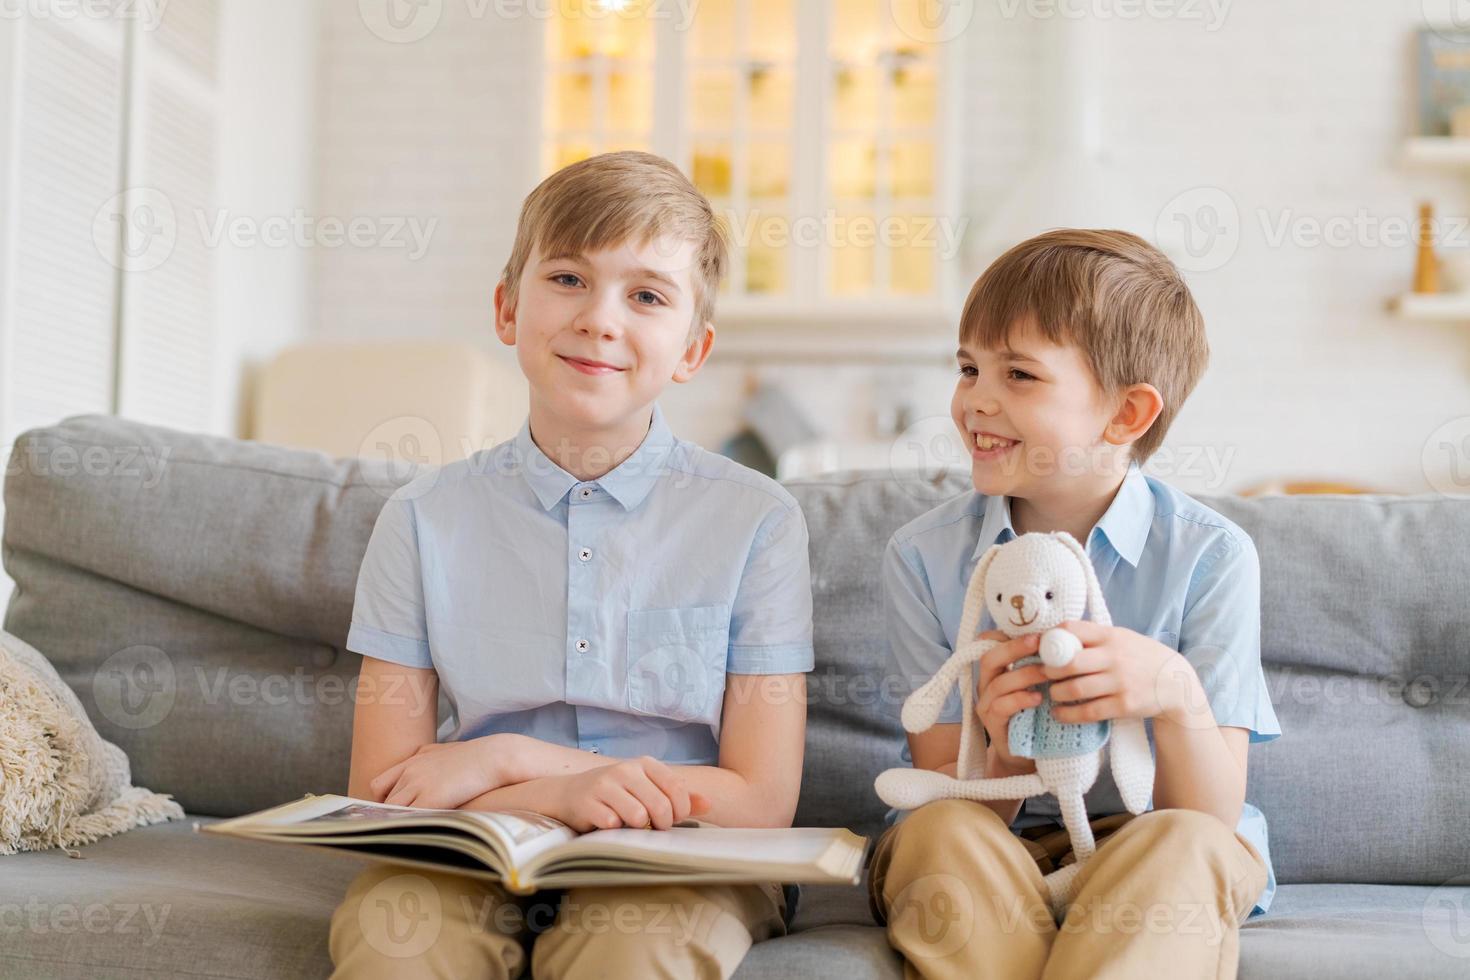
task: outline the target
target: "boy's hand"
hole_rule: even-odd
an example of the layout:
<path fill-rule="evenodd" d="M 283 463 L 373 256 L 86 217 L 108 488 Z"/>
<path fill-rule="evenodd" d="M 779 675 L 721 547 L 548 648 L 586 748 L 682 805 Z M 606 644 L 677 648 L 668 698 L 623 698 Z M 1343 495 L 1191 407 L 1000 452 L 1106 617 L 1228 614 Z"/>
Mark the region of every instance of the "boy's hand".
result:
<path fill-rule="evenodd" d="M 1042 696 L 1030 687 L 1046 680 L 1041 664 L 1030 664 L 1011 670 L 1008 665 L 1038 652 L 1039 633 L 1012 639 L 999 631 L 988 631 L 979 638 L 998 641 L 979 661 L 979 677 L 974 710 L 990 737 L 986 776 L 1020 775 L 1035 771 L 1035 760 L 1013 756 L 1008 750 L 1008 727 L 1011 717 L 1022 709 L 1040 704 Z"/>
<path fill-rule="evenodd" d="M 1081 639 L 1084 648 L 1067 666 L 1055 668 L 1042 667 L 1046 678 L 1054 681 L 1050 691 L 1056 720 L 1066 723 L 1081 723 L 1121 718 L 1163 718 L 1185 724 L 1194 724 L 1202 704 L 1209 709 L 1197 672 L 1185 657 L 1162 643 L 1123 627 L 1110 627 L 1087 621 L 1068 621 L 1060 625 Z"/>
<path fill-rule="evenodd" d="M 518 780 L 506 778 L 492 750 L 495 735 L 473 740 L 423 744 L 412 756 L 384 771 L 369 783 L 370 789 L 386 803 L 418 807 L 453 809 L 488 791 Z"/>
<path fill-rule="evenodd" d="M 667 765 L 653 758 L 645 756 L 567 776 L 547 779 L 551 793 L 545 813 L 560 820 L 579 832 L 620 827 L 665 830 L 692 814 L 708 810 L 708 800 L 688 791 L 683 780 Z"/>

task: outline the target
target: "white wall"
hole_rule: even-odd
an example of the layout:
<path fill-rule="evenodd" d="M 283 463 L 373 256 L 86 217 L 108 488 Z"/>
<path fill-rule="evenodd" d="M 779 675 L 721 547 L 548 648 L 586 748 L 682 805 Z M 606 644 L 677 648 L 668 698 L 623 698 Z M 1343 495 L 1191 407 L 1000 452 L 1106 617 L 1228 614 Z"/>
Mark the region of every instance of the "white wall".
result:
<path fill-rule="evenodd" d="M 243 226 L 264 228 L 267 221 L 312 211 L 316 170 L 313 153 L 317 106 L 318 4 L 287 0 L 234 0 L 224 6 L 221 80 L 222 116 L 218 205 L 232 221 L 243 218 Z M 216 301 L 219 357 L 216 377 L 222 396 L 217 400 L 213 431 L 234 436 L 245 432 L 252 371 L 284 346 L 310 335 L 312 247 L 291 243 L 280 247 L 238 236 L 226 236 L 219 247 Z"/>
<path fill-rule="evenodd" d="M 1155 4 L 1155 8 L 1201 15 L 1106 21 L 1103 149 L 1132 178 L 1142 226 L 1172 225 L 1179 193 L 1203 186 L 1214 190 L 1184 203 L 1227 201 L 1239 211 L 1233 255 L 1189 276 L 1208 323 L 1213 355 L 1211 370 L 1177 421 L 1167 444 L 1180 452 L 1158 469 L 1187 490 L 1235 490 L 1272 478 L 1337 478 L 1394 490 L 1423 490 L 1444 477 L 1452 460 L 1431 447 L 1429 474 L 1420 460 L 1439 426 L 1470 414 L 1470 324 L 1428 326 L 1388 317 L 1384 300 L 1407 287 L 1413 261 L 1411 246 L 1390 247 L 1362 232 L 1342 247 L 1269 241 L 1283 215 L 1298 233 L 1334 217 L 1379 225 L 1410 216 L 1421 196 L 1456 214 L 1465 214 L 1465 182 L 1401 169 L 1396 153 L 1414 123 L 1413 33 L 1422 25 L 1421 0 L 1277 0 L 1267 3 Z M 475 20 L 471 5 L 445 0 L 441 23 L 423 41 L 395 45 L 372 35 L 351 2 L 332 3 L 323 30 L 317 208 L 339 216 L 411 214 L 440 221 L 428 253 L 417 262 L 384 249 L 320 250 L 316 256 L 315 322 L 326 337 L 449 336 L 490 343 L 490 293 L 509 246 L 520 199 L 530 186 L 535 144 L 533 49 L 540 32 L 532 19 Z M 1019 0 L 1014 4 L 975 4 L 976 19 L 956 42 L 966 47 L 963 161 L 964 193 L 974 232 L 1028 168 L 1037 139 L 1037 36 L 1054 4 Z M 791 382 L 795 398 L 846 444 L 842 464 L 883 465 L 909 457 L 872 432 L 875 393 L 904 388 L 915 418 L 946 417 L 952 377 L 947 365 L 890 368 L 811 364 L 759 367 L 758 375 Z M 713 447 L 734 431 L 750 365 L 717 355 L 700 379 L 669 392 L 664 404 L 681 433 Z M 1102 12 L 1140 7 L 1090 0 Z M 972 256 L 961 274 L 967 282 L 981 270 Z M 1184 217 L 1205 220 L 1197 206 Z"/>

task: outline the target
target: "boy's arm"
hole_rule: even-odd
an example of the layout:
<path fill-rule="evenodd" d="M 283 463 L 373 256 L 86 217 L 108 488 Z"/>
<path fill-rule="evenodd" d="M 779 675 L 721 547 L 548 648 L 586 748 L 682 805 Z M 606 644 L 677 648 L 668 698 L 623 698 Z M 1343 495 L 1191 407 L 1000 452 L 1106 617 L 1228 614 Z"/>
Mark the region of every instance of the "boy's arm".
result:
<path fill-rule="evenodd" d="M 1193 721 L 1179 722 L 1159 715 L 1154 722 L 1156 769 L 1154 804 L 1157 809 L 1176 808 L 1197 810 L 1213 814 L 1232 828 L 1238 823 L 1245 798 L 1249 733 L 1245 728 L 1216 725 L 1212 716 L 1195 715 Z"/>
<path fill-rule="evenodd" d="M 712 824 L 735 827 L 787 827 L 794 817 L 801 779 L 805 726 L 805 674 L 771 675 L 732 675 L 728 675 L 722 720 L 719 766 L 669 766 L 691 792 L 707 798 L 710 808 L 700 816 Z M 627 761 L 577 749 L 525 738 L 517 743 L 523 772 L 539 772 L 539 777 L 488 792 L 463 805 L 461 809 L 497 809 L 520 807 L 544 812 L 552 806 L 556 779 Z"/>
<path fill-rule="evenodd" d="M 355 698 L 348 795 L 381 803 L 387 792 L 374 792 L 369 784 L 381 772 L 413 755 L 422 745 L 436 741 L 438 677 L 434 668 L 413 668 L 363 655 Z"/>

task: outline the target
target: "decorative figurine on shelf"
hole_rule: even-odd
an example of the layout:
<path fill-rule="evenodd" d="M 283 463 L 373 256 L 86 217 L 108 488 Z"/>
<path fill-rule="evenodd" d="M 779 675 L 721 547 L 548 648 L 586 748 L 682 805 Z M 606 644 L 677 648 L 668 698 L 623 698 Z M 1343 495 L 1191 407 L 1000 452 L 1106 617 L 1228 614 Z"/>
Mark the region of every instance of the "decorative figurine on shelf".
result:
<path fill-rule="evenodd" d="M 1435 294 L 1440 291 L 1438 262 L 1434 252 L 1433 241 L 1433 205 L 1425 201 L 1419 208 L 1418 231 L 1418 244 L 1413 286 L 1413 292 L 1417 294 Z"/>

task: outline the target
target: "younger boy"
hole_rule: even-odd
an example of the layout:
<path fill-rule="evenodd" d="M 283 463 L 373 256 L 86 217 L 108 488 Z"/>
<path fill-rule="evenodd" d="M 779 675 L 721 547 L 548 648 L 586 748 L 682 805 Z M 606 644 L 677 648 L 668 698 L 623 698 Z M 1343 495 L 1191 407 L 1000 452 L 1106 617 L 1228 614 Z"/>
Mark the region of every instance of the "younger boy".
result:
<path fill-rule="evenodd" d="M 1009 640 L 986 613 L 981 634 L 1000 641 L 979 663 L 975 711 L 987 734 L 986 777 L 1035 772 L 1035 762 L 1009 753 L 1006 727 L 1013 713 L 1041 702 L 1035 686 L 1047 680 L 1062 723 L 1133 717 L 1149 719 L 1157 768 L 1152 811 L 1129 819 L 1106 766 L 1087 800 L 1099 848 L 1075 879 L 1073 901 L 1060 927 L 1048 912 L 1043 874 L 1072 859 L 1054 797 L 991 803 L 952 800 L 929 804 L 905 816 L 878 841 L 871 867 L 870 899 L 912 977 L 1064 977 L 1235 976 L 1239 921 L 1268 907 L 1273 889 L 1264 816 L 1245 801 L 1247 745 L 1280 735 L 1260 665 L 1259 565 L 1252 541 L 1237 525 L 1139 468 L 1155 452 L 1209 357 L 1201 317 L 1180 274 L 1162 254 L 1138 237 L 1117 231 L 1058 230 L 1018 244 L 990 266 L 973 287 L 962 316 L 952 417 L 972 457 L 973 492 L 947 502 L 895 532 L 885 553 L 883 572 L 888 636 L 896 668 L 911 688 L 932 676 L 955 648 L 965 592 L 977 561 L 990 546 L 1027 532 L 1067 531 L 1085 545 L 1115 625 L 1068 622 L 1085 648 L 1066 668 L 1006 666 L 1038 651 L 1037 635 Z M 914 766 L 954 774 L 961 718 L 956 695 L 936 727 L 907 739 Z"/>
<path fill-rule="evenodd" d="M 668 384 L 690 381 L 711 352 L 714 297 L 727 261 L 725 240 L 710 205 L 671 164 L 647 153 L 596 156 L 549 176 L 524 203 L 513 251 L 495 295 L 497 335 L 515 351 L 530 388 L 529 418 L 517 438 L 412 481 L 390 499 L 376 522 L 358 582 L 348 648 L 364 655 L 360 696 L 356 706 L 349 793 L 354 796 L 410 806 L 535 810 L 582 830 L 620 827 L 666 829 L 692 813 L 725 826 L 789 826 L 797 804 L 804 742 L 804 675 L 813 663 L 807 532 L 798 504 L 775 482 L 673 436 L 654 401 Z M 780 885 L 576 888 L 529 903 L 479 879 L 379 865 L 355 879 L 332 921 L 330 947 L 338 977 L 517 977 L 532 959 L 535 977 L 730 976 L 752 943 L 784 932 L 789 903 Z M 441 685 L 456 717 L 436 738 L 434 708 Z"/>

